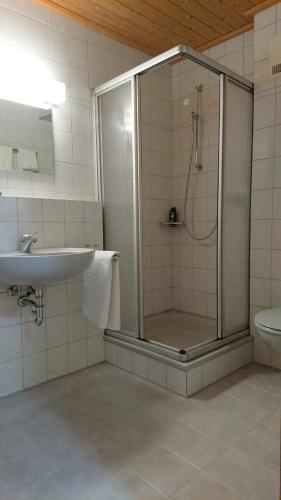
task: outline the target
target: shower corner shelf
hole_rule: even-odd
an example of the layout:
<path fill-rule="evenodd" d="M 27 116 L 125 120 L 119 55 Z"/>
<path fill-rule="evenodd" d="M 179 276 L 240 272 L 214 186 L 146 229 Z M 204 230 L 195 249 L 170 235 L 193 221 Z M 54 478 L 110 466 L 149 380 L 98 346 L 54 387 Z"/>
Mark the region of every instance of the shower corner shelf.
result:
<path fill-rule="evenodd" d="M 172 227 L 183 226 L 184 224 L 184 222 L 171 222 L 167 221 L 169 222 L 160 222 L 159 224 L 162 226 Z"/>

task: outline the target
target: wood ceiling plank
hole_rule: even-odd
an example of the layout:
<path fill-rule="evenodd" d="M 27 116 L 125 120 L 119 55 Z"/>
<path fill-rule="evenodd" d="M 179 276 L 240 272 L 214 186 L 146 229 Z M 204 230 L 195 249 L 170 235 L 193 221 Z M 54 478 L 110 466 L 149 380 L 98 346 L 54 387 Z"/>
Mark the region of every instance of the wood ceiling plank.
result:
<path fill-rule="evenodd" d="M 223 0 L 223 4 L 224 3 L 243 16 L 245 11 L 249 9 L 253 6 L 253 4 L 251 0 Z"/>
<path fill-rule="evenodd" d="M 84 18 L 82 14 L 78 14 L 52 0 L 32 0 L 33 2 L 46 8 L 60 15 L 64 16 L 92 29 L 98 32 L 100 32 L 113 39 L 145 53 L 152 55 L 156 55 L 158 52 L 154 49 L 141 43 L 141 42 L 134 38 L 129 37 L 110 28 L 102 24 L 92 20 L 85 17 Z"/>
<path fill-rule="evenodd" d="M 228 22 L 233 28 L 237 29 L 247 24 L 247 20 L 240 14 L 225 4 L 220 0 L 197 0 L 201 5 L 212 10 L 212 12 L 220 18 Z"/>
<path fill-rule="evenodd" d="M 197 19 L 203 23 L 209 26 L 216 31 L 221 34 L 225 34 L 232 30 L 231 25 L 215 16 L 212 12 L 199 4 L 194 0 L 169 0 L 169 1 L 188 13 L 188 14 Z"/>
<path fill-rule="evenodd" d="M 279 0 L 33 0 L 34 2 L 75 20 L 120 42 L 151 55 L 155 55 L 175 45 L 182 44 L 190 45 L 199 50 L 204 50 L 253 28 L 252 18 L 255 14 L 277 3 Z"/>
<path fill-rule="evenodd" d="M 157 52 L 166 50 L 172 46 L 167 40 L 163 40 L 140 27 L 129 22 L 121 17 L 117 16 L 106 8 L 100 6 L 96 0 L 83 0 L 83 7 L 80 2 L 79 6 L 76 0 L 56 0 L 61 6 L 61 2 L 66 5 L 68 9 L 78 14 L 82 14 L 85 18 L 91 19 L 111 29 L 123 33 L 130 38 L 137 39 L 142 44 L 149 47 Z"/>
<path fill-rule="evenodd" d="M 205 40 L 210 40 L 218 36 L 218 32 L 209 27 L 205 25 L 182 10 L 172 3 L 168 1 L 150 0 L 144 0 L 145 2 L 169 17 L 175 20 L 180 24 L 183 24 L 187 26 L 195 32 L 199 33 L 203 37 L 207 39 Z"/>
<path fill-rule="evenodd" d="M 135 25 L 143 29 L 145 34 L 146 31 L 150 33 L 153 37 L 157 36 L 160 41 L 166 44 L 168 43 L 172 46 L 179 44 L 179 36 L 175 34 L 168 31 L 163 27 L 149 18 L 145 17 L 139 13 L 130 9 L 122 4 L 117 0 L 106 0 L 106 9 L 110 11 L 113 14 L 127 21 L 133 25 Z M 104 0 L 95 0 L 96 6 L 98 4 L 101 9 L 104 7 Z"/>
<path fill-rule="evenodd" d="M 265 0 L 251 0 L 251 3 L 255 6 L 261 5 L 263 4 Z M 278 3 L 278 0 L 277 1 Z"/>
<path fill-rule="evenodd" d="M 182 40 L 179 34 L 176 26 L 173 31 L 172 31 L 158 22 L 156 10 L 152 13 L 156 16 L 151 17 L 151 12 L 145 15 L 144 10 L 138 0 L 136 3 L 135 8 L 133 8 L 132 2 L 127 3 L 120 0 L 107 0 L 107 6 L 115 13 L 133 23 L 138 25 L 164 40 L 170 42 L 172 46 L 179 44 Z M 203 38 L 196 35 L 191 31 L 189 31 L 189 38 L 187 39 L 185 32 L 185 41 L 188 43 L 196 43 L 200 38 L 203 42 Z M 104 4 L 104 0 L 98 0 L 100 4 Z"/>
<path fill-rule="evenodd" d="M 255 4 L 252 8 L 244 12 L 245 16 L 252 17 L 258 13 L 278 3 L 279 0 L 271 0 L 259 1 L 251 0 L 256 3 Z"/>
<path fill-rule="evenodd" d="M 244 26 L 235 30 L 234 30 L 228 34 L 221 36 L 217 39 L 209 42 L 200 46 L 195 47 L 197 51 L 202 51 L 202 52 L 208 49 L 226 41 L 234 37 L 253 29 L 254 28 L 254 24 L 255 23 L 251 22 Z"/>
<path fill-rule="evenodd" d="M 185 43 L 189 44 L 196 43 L 196 39 L 200 39 L 202 44 L 206 39 L 199 35 L 188 26 L 186 25 L 180 24 L 172 18 L 164 14 L 144 1 L 136 0 L 117 0 L 121 3 L 131 9 L 139 13 L 141 13 L 146 17 L 153 19 L 153 21 L 158 23 L 164 28 L 169 31 L 177 35 L 178 39 L 177 44 L 181 43 Z M 188 41 L 193 40 L 194 42 Z"/>

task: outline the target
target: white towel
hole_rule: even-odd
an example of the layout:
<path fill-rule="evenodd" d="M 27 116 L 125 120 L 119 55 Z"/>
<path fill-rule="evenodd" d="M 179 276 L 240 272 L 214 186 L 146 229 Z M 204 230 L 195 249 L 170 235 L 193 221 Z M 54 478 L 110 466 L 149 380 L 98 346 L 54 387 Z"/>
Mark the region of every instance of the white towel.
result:
<path fill-rule="evenodd" d="M 38 161 L 38 154 L 36 151 L 28 149 L 22 148 L 18 148 L 17 158 L 18 162 L 18 169 L 21 170 L 33 171 L 38 172 L 39 168 Z"/>
<path fill-rule="evenodd" d="M 13 151 L 12 147 L 1 145 L 0 146 L 0 170 L 12 170 L 12 166 Z"/>
<path fill-rule="evenodd" d="M 95 322 L 100 328 L 105 329 L 119 330 L 121 326 L 120 311 L 120 291 L 119 264 L 118 260 L 113 259 L 115 251 L 96 251 L 92 265 L 84 272 L 84 303 L 83 310 L 86 317 L 90 320 Z"/>

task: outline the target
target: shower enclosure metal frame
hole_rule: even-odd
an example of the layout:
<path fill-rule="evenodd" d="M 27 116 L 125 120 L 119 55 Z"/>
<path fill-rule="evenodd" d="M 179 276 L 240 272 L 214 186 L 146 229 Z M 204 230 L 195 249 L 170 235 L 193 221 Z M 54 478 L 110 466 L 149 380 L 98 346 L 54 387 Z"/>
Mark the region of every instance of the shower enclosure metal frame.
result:
<path fill-rule="evenodd" d="M 101 137 L 99 97 L 126 83 L 130 83 L 132 96 L 133 128 L 132 141 L 133 145 L 134 223 L 134 242 L 135 246 L 134 251 L 137 264 L 138 288 L 138 336 L 133 335 L 126 331 L 106 331 L 107 334 L 118 339 L 123 340 L 149 350 L 180 361 L 188 361 L 243 337 L 249 335 L 249 327 L 243 330 L 224 337 L 223 332 L 222 261 L 222 227 L 223 201 L 222 197 L 223 181 L 224 139 L 224 120 L 225 86 L 226 79 L 253 94 L 254 83 L 217 62 L 187 46 L 179 45 L 139 65 L 92 90 L 95 146 L 99 200 L 103 202 L 103 183 L 102 164 Z M 141 175 L 141 147 L 140 106 L 140 83 L 139 79 L 141 75 L 174 60 L 180 57 L 184 57 L 211 71 L 219 76 L 220 95 L 219 100 L 219 137 L 218 160 L 217 231 L 217 338 L 213 341 L 184 351 L 168 346 L 155 345 L 150 342 L 144 342 L 143 268 L 142 249 L 142 230 Z M 250 276 L 248 276 L 248 289 L 250 294 Z"/>

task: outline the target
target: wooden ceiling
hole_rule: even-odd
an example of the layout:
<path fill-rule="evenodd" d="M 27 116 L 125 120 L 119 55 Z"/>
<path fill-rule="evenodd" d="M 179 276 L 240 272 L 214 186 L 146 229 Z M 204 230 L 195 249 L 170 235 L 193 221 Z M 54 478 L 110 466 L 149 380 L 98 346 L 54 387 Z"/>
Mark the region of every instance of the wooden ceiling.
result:
<path fill-rule="evenodd" d="M 112 38 L 151 55 L 155 55 L 179 44 L 189 45 L 199 50 L 204 50 L 246 31 L 252 28 L 254 15 L 276 3 L 279 0 L 34 0 L 35 2 L 84 24 Z"/>

